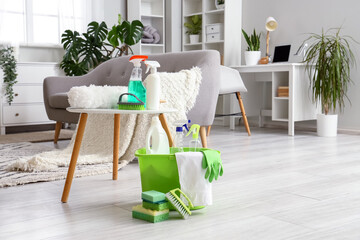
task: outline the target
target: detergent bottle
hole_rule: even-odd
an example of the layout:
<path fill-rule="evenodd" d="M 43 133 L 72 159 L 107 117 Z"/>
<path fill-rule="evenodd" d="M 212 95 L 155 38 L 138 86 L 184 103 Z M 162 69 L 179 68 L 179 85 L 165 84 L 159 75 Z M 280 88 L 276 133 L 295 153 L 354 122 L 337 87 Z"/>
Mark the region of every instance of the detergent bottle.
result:
<path fill-rule="evenodd" d="M 145 80 L 146 84 L 147 93 L 146 98 L 146 109 L 151 110 L 159 110 L 160 100 L 161 89 L 160 84 L 160 78 L 158 74 L 157 73 L 157 68 L 161 66 L 160 65 L 157 61 L 145 61 L 146 67 L 147 65 L 146 74 L 150 68 L 151 72 L 147 77 Z"/>
<path fill-rule="evenodd" d="M 169 154 L 170 152 L 169 143 L 168 138 L 162 126 L 158 117 L 154 116 L 152 119 L 151 125 L 147 133 L 146 138 L 146 154 Z M 151 145 L 150 143 L 151 140 Z"/>
<path fill-rule="evenodd" d="M 190 129 L 186 136 L 187 136 L 192 132 L 193 132 L 192 137 L 192 139 L 189 144 L 189 150 L 190 152 L 194 152 L 198 151 L 201 146 L 200 140 L 199 139 L 199 135 L 200 125 L 196 124 L 193 124 Z"/>
<path fill-rule="evenodd" d="M 187 124 L 188 123 L 190 123 L 190 119 L 189 121 L 185 120 L 180 120 L 173 123 L 176 127 L 176 131 L 174 139 L 174 145 L 173 143 L 172 153 L 180 152 L 184 152 L 183 148 L 184 146 L 184 138 L 185 136 L 184 131 L 184 127 L 188 133 L 189 130 Z"/>
<path fill-rule="evenodd" d="M 141 62 L 147 59 L 148 57 L 149 56 L 141 55 L 135 55 L 130 58 L 130 63 L 131 61 L 134 65 L 129 82 L 128 88 L 128 92 L 133 94 L 137 96 L 140 100 L 144 102 L 146 108 L 146 89 L 143 84 L 142 81 L 142 75 Z M 131 96 L 128 96 L 128 102 L 138 102 L 135 97 Z"/>

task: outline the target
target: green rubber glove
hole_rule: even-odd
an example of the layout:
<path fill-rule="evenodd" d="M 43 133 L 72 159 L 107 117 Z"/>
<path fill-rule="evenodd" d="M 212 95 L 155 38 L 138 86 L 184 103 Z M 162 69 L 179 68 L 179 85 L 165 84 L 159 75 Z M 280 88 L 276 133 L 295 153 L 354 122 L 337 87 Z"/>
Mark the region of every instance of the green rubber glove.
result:
<path fill-rule="evenodd" d="M 219 173 L 221 177 L 223 174 L 223 166 L 221 160 L 220 153 L 214 150 L 204 150 L 202 151 L 204 155 L 202 163 L 202 168 L 207 170 L 205 174 L 205 179 L 208 179 L 210 183 L 215 179 L 216 180 L 218 179 Z"/>

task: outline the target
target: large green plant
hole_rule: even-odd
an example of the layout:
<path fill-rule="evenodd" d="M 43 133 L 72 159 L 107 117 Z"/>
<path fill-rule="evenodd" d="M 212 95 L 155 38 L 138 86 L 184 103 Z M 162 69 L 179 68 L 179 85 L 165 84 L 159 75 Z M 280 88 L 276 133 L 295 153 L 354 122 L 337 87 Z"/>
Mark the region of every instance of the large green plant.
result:
<path fill-rule="evenodd" d="M 188 30 L 185 32 L 189 35 L 196 35 L 201 33 L 202 27 L 202 19 L 201 15 L 195 15 L 193 16 L 192 16 L 189 22 L 184 23 L 184 25 Z"/>
<path fill-rule="evenodd" d="M 306 63 L 306 70 L 310 77 L 314 103 L 315 102 L 321 102 L 322 109 L 323 113 L 328 114 L 331 110 L 335 111 L 338 106 L 341 111 L 345 105 L 344 98 L 348 99 L 347 95 L 348 85 L 352 82 L 350 74 L 351 67 L 354 66 L 356 60 L 350 46 L 349 41 L 353 39 L 348 36 L 341 36 L 340 33 L 341 28 L 334 28 L 320 34 L 312 34 L 306 41 L 310 41 L 312 42 L 306 53 L 304 62 Z"/>
<path fill-rule="evenodd" d="M 14 95 L 13 88 L 14 84 L 16 84 L 17 73 L 16 68 L 16 60 L 14 56 L 14 51 L 13 47 L 8 46 L 10 47 L 5 47 L 0 49 L 0 67 L 2 68 L 4 75 L 3 79 L 5 86 L 5 95 L 9 104 L 13 101 Z"/>
<path fill-rule="evenodd" d="M 66 30 L 62 35 L 62 42 L 65 53 L 60 66 L 68 76 L 77 76 L 85 74 L 103 62 L 113 57 L 118 57 L 128 53 L 130 49 L 131 54 L 132 52 L 131 46 L 137 43 L 141 40 L 143 29 L 143 25 L 138 19 L 131 22 L 125 20 L 121 21 L 121 15 L 119 15 L 118 24 L 113 26 L 110 31 L 109 31 L 105 22 L 98 23 L 94 21 L 88 24 L 87 32 L 82 34 L 82 36 L 76 31 Z"/>
<path fill-rule="evenodd" d="M 260 38 L 261 34 L 260 32 L 257 36 L 255 28 L 253 31 L 253 34 L 249 37 L 247 33 L 242 28 L 242 32 L 245 39 L 248 45 L 247 51 L 259 51 L 260 47 Z"/>

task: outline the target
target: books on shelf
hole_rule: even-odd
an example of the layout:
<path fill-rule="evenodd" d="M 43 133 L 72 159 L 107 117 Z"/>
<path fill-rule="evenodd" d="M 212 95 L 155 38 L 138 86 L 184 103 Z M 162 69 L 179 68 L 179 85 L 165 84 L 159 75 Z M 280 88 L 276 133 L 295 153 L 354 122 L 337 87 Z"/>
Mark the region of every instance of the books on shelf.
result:
<path fill-rule="evenodd" d="M 279 86 L 277 90 L 277 96 L 280 97 L 289 97 L 289 87 L 287 86 Z"/>

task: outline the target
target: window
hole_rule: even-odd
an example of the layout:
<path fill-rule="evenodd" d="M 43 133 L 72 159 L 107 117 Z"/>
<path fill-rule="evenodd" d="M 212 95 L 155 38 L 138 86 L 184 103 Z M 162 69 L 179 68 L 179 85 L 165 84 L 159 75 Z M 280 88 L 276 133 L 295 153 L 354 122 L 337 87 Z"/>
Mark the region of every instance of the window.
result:
<path fill-rule="evenodd" d="M 81 32 L 85 31 L 88 20 L 87 0 L 0 0 L 0 41 L 7 42 L 34 43 L 43 43 L 60 44 L 61 38 L 61 34 L 67 29 L 75 30 Z"/>

